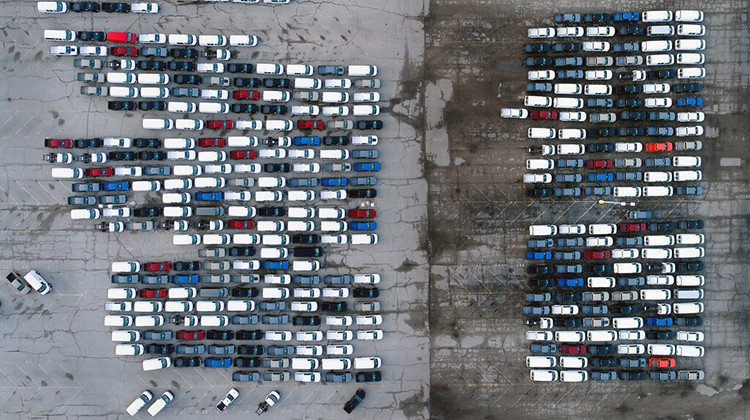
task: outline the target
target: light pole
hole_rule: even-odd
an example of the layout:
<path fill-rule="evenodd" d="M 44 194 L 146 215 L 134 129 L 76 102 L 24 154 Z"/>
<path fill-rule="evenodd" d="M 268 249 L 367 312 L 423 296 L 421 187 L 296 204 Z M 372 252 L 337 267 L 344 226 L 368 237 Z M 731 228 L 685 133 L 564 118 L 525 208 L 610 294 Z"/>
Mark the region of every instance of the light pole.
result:
<path fill-rule="evenodd" d="M 604 204 L 613 204 L 623 206 L 633 206 L 633 207 L 637 204 L 634 202 L 624 202 L 610 201 L 606 201 L 602 199 L 597 200 L 597 204 L 603 205 Z"/>

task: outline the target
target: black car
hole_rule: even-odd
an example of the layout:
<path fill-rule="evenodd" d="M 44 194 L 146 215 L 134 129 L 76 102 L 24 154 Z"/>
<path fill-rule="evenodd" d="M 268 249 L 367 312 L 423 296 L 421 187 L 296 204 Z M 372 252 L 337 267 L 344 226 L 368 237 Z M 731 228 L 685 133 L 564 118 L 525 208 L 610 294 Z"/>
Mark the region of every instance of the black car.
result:
<path fill-rule="evenodd" d="M 356 288 L 352 290 L 352 295 L 356 298 L 375 298 L 379 297 L 379 289 L 375 288 Z"/>
<path fill-rule="evenodd" d="M 644 128 L 642 127 L 621 127 L 619 130 L 619 135 L 622 136 L 640 136 L 644 135 Z"/>
<path fill-rule="evenodd" d="M 350 140 L 349 136 L 324 136 L 323 141 L 324 145 L 348 145 L 350 141 Z"/>
<path fill-rule="evenodd" d="M 172 269 L 176 271 L 196 271 L 201 269 L 202 265 L 200 261 L 178 261 L 173 263 Z"/>
<path fill-rule="evenodd" d="M 260 367 L 261 365 L 261 361 L 260 357 L 246 358 L 239 357 L 234 359 L 234 367 Z"/>
<path fill-rule="evenodd" d="M 675 334 L 673 331 L 665 330 L 647 330 L 646 333 L 646 338 L 652 340 L 672 340 L 675 338 Z"/>
<path fill-rule="evenodd" d="M 527 273 L 530 274 L 554 274 L 554 266 L 548 265 L 533 265 L 527 267 Z"/>
<path fill-rule="evenodd" d="M 610 137 L 615 136 L 616 132 L 615 133 L 615 128 L 609 127 L 605 127 L 601 128 L 593 128 L 587 130 L 587 137 L 591 138 L 606 137 Z"/>
<path fill-rule="evenodd" d="M 539 279 L 533 278 L 528 280 L 528 282 L 529 286 L 534 287 L 553 287 L 557 284 L 556 283 L 554 279 Z"/>
<path fill-rule="evenodd" d="M 700 317 L 692 317 L 688 318 L 675 318 L 675 324 L 678 326 L 702 326 L 703 324 L 703 319 Z"/>
<path fill-rule="evenodd" d="M 256 251 L 254 247 L 232 247 L 230 248 L 229 249 L 229 255 L 232 256 L 243 256 L 247 257 L 255 255 Z"/>
<path fill-rule="evenodd" d="M 240 330 L 236 332 L 236 340 L 260 340 L 264 338 L 264 332 L 261 330 Z M 207 338 L 209 338 L 208 333 L 207 334 Z"/>
<path fill-rule="evenodd" d="M 258 288 L 252 287 L 250 288 L 235 288 L 231 290 L 231 296 L 234 297 L 257 297 L 259 294 Z"/>
<path fill-rule="evenodd" d="M 291 165 L 287 163 L 267 163 L 263 166 L 264 172 L 272 173 L 279 172 L 290 172 L 291 170 Z"/>
<path fill-rule="evenodd" d="M 321 305 L 321 309 L 322 311 L 331 312 L 344 312 L 347 310 L 347 306 L 345 302 L 322 302 Z"/>
<path fill-rule="evenodd" d="M 136 109 L 136 103 L 133 101 L 108 101 L 108 110 L 123 110 L 128 111 Z"/>
<path fill-rule="evenodd" d="M 553 194 L 553 190 L 550 188 L 528 188 L 530 189 L 526 189 L 526 193 L 525 193 L 527 197 L 535 197 L 539 198 L 546 197 L 551 197 Z"/>
<path fill-rule="evenodd" d="M 626 99 L 624 98 L 620 98 L 617 102 L 617 106 L 620 107 L 643 107 L 643 100 L 638 98 L 630 98 Z"/>
<path fill-rule="evenodd" d="M 152 354 L 157 354 L 168 355 L 174 353 L 175 349 L 174 345 L 170 344 L 161 345 L 157 344 L 151 344 L 147 346 L 147 353 Z"/>
<path fill-rule="evenodd" d="M 586 102 L 586 106 L 592 108 L 600 107 L 605 108 L 609 108 L 613 107 L 614 103 L 613 99 L 607 98 L 589 98 Z"/>
<path fill-rule="evenodd" d="M 628 25 L 630 26 L 623 26 L 619 28 L 619 35 L 629 35 L 640 36 L 644 35 L 645 32 L 644 27 L 640 26 L 632 25 Z"/>
<path fill-rule="evenodd" d="M 174 58 L 185 58 L 196 59 L 200 56 L 198 50 L 190 48 L 173 48 L 169 50 L 170 56 Z"/>
<path fill-rule="evenodd" d="M 582 293 L 554 293 L 554 301 L 558 303 L 569 303 L 580 302 L 582 299 Z"/>
<path fill-rule="evenodd" d="M 374 189 L 355 189 L 351 190 L 348 190 L 348 194 L 350 198 L 373 198 L 377 196 L 377 191 Z"/>
<path fill-rule="evenodd" d="M 296 234 L 292 236 L 292 243 L 297 244 L 314 244 L 320 242 L 320 236 L 315 234 Z"/>
<path fill-rule="evenodd" d="M 262 84 L 259 78 L 248 78 L 236 77 L 233 82 L 235 87 L 258 87 Z"/>
<path fill-rule="evenodd" d="M 656 232 L 664 232 L 671 231 L 675 230 L 675 223 L 673 222 L 662 222 L 660 223 L 651 223 L 647 224 L 647 227 L 649 231 Z"/>
<path fill-rule="evenodd" d="M 263 81 L 264 87 L 269 88 L 291 88 L 292 84 L 290 79 L 284 78 L 265 78 Z"/>
<path fill-rule="evenodd" d="M 134 138 L 133 143 L 134 147 L 139 148 L 160 148 L 162 144 L 161 140 L 156 138 Z"/>
<path fill-rule="evenodd" d="M 620 371 L 618 376 L 620 380 L 627 381 L 633 381 L 646 380 L 648 376 L 645 371 Z"/>
<path fill-rule="evenodd" d="M 617 365 L 617 359 L 613 358 L 590 358 L 589 361 L 591 367 L 616 367 Z"/>
<path fill-rule="evenodd" d="M 286 215 L 286 209 L 283 207 L 259 207 L 257 211 L 258 216 L 271 217 L 281 217 Z"/>
<path fill-rule="evenodd" d="M 674 84 L 672 88 L 675 93 L 688 93 L 699 92 L 702 86 L 698 83 L 682 83 L 680 84 Z"/>
<path fill-rule="evenodd" d="M 524 66 L 530 67 L 549 66 L 553 64 L 552 58 L 548 57 L 527 57 L 523 62 Z"/>
<path fill-rule="evenodd" d="M 611 195 L 612 191 L 611 187 L 607 186 L 594 187 L 588 186 L 584 188 L 584 194 L 588 196 L 596 195 L 603 196 Z"/>
<path fill-rule="evenodd" d="M 524 52 L 528 53 L 541 52 L 548 52 L 550 49 L 550 45 L 546 43 L 532 43 L 528 44 L 525 44 L 523 47 Z"/>
<path fill-rule="evenodd" d="M 176 71 L 195 71 L 197 67 L 194 62 L 180 61 L 170 61 L 168 65 L 169 70 Z"/>
<path fill-rule="evenodd" d="M 101 31 L 77 31 L 78 40 L 83 41 L 95 41 L 106 42 L 106 33 Z"/>
<path fill-rule="evenodd" d="M 108 152 L 108 159 L 114 161 L 133 161 L 138 159 L 138 156 L 136 152 L 128 151 L 118 151 L 114 152 Z"/>
<path fill-rule="evenodd" d="M 156 207 L 146 207 L 142 208 L 138 208 L 133 210 L 134 217 L 156 217 L 161 216 L 163 212 L 162 208 Z"/>
<path fill-rule="evenodd" d="M 107 12 L 128 13 L 131 9 L 128 3 L 117 2 L 113 3 L 105 2 L 102 5 L 102 11 Z"/>
<path fill-rule="evenodd" d="M 591 264 L 586 266 L 585 268 L 587 273 L 611 273 L 612 271 L 612 265 L 610 264 Z"/>
<path fill-rule="evenodd" d="M 173 367 L 201 367 L 203 363 L 201 358 L 196 356 L 197 357 L 180 357 L 174 358 L 173 363 Z"/>
<path fill-rule="evenodd" d="M 631 305 L 614 305 L 610 306 L 610 311 L 615 314 L 635 314 L 640 312 L 640 306 L 637 304 L 633 304 Z"/>
<path fill-rule="evenodd" d="M 263 355 L 265 350 L 263 345 L 239 345 L 238 348 L 238 354 L 243 355 Z"/>
<path fill-rule="evenodd" d="M 255 113 L 259 112 L 259 108 L 258 105 L 254 104 L 232 104 L 231 107 L 231 111 L 234 113 Z"/>
<path fill-rule="evenodd" d="M 293 325 L 316 326 L 321 324 L 321 320 L 319 316 L 295 316 L 293 319 Z"/>
<path fill-rule="evenodd" d="M 287 106 L 281 105 L 265 105 L 261 106 L 261 113 L 266 114 L 287 114 L 288 110 Z"/>
<path fill-rule="evenodd" d="M 164 61 L 147 60 L 138 61 L 138 68 L 142 70 L 165 71 L 167 66 Z"/>
<path fill-rule="evenodd" d="M 582 322 L 580 319 L 572 318 L 554 318 L 553 321 L 553 325 L 557 327 L 574 328 L 582 326 Z"/>
<path fill-rule="evenodd" d="M 378 382 L 382 380 L 382 374 L 378 371 L 373 371 L 371 372 L 361 372 L 357 373 L 356 378 L 356 382 Z"/>
<path fill-rule="evenodd" d="M 589 354 L 613 354 L 616 352 L 616 348 L 614 346 L 610 345 L 590 345 L 586 347 Z"/>
<path fill-rule="evenodd" d="M 682 220 L 677 223 L 679 229 L 703 229 L 704 227 L 704 221 L 702 220 Z"/>
<path fill-rule="evenodd" d="M 319 257 L 323 255 L 323 249 L 319 247 L 309 247 L 304 248 L 293 248 L 293 256 L 300 258 L 312 258 Z"/>
<path fill-rule="evenodd" d="M 647 118 L 647 114 L 646 112 L 638 111 L 622 111 L 621 116 L 620 114 L 621 119 L 628 120 L 635 120 L 633 121 L 646 120 Z"/>
<path fill-rule="evenodd" d="M 352 397 L 344 404 L 344 409 L 347 413 L 351 413 L 365 397 L 367 395 L 363 389 L 358 389 Z"/>
<path fill-rule="evenodd" d="M 207 330 L 204 337 L 208 340 L 233 340 L 235 335 L 233 331 L 221 330 Z"/>
<path fill-rule="evenodd" d="M 70 10 L 76 12 L 85 12 L 89 11 L 94 12 L 100 12 L 100 5 L 95 2 L 70 2 L 69 5 Z"/>
<path fill-rule="evenodd" d="M 358 120 L 360 121 L 356 121 L 356 128 L 360 130 L 373 129 L 378 130 L 383 128 L 383 122 L 379 120 Z"/>
<path fill-rule="evenodd" d="M 166 152 L 158 151 L 142 151 L 138 153 L 138 158 L 142 160 L 155 160 L 159 161 L 166 160 L 167 156 Z"/>
<path fill-rule="evenodd" d="M 695 272 L 704 270 L 705 264 L 701 261 L 696 261 L 692 262 L 681 263 L 677 264 L 677 270 L 681 272 Z"/>
<path fill-rule="evenodd" d="M 676 115 L 674 112 L 662 111 L 653 111 L 648 114 L 648 119 L 654 121 L 673 121 L 676 119 Z"/>
<path fill-rule="evenodd" d="M 568 42 L 564 43 L 556 43 L 552 44 L 552 50 L 555 52 L 571 52 L 580 51 L 582 47 L 582 44 L 577 42 Z"/>
<path fill-rule="evenodd" d="M 555 23 L 577 23 L 581 22 L 581 15 L 577 13 L 558 13 L 554 15 L 554 19 Z"/>
<path fill-rule="evenodd" d="M 588 13 L 583 16 L 584 22 L 591 23 L 604 23 L 609 22 L 611 18 L 610 14 L 606 13 L 596 13 L 592 14 Z"/>
<path fill-rule="evenodd" d="M 613 152 L 614 150 L 614 144 L 610 143 L 591 143 L 587 145 L 588 152 L 592 153 L 603 152 Z"/>
<path fill-rule="evenodd" d="M 192 74 L 178 74 L 173 76 L 173 81 L 178 84 L 185 84 L 198 85 L 202 83 L 202 77 L 198 75 Z"/>
<path fill-rule="evenodd" d="M 317 70 L 319 75 L 323 76 L 328 75 L 340 75 L 338 76 L 344 75 L 345 71 L 345 67 L 336 65 L 320 65 Z"/>
<path fill-rule="evenodd" d="M 163 111 L 167 109 L 167 102 L 163 101 L 142 101 L 138 103 L 138 108 L 143 111 Z"/>
<path fill-rule="evenodd" d="M 652 80 L 655 79 L 671 79 L 676 77 L 676 71 L 672 69 L 665 69 L 661 70 L 651 70 L 646 72 L 646 79 Z"/>
<path fill-rule="evenodd" d="M 231 63 L 226 66 L 229 73 L 254 73 L 254 68 L 253 64 L 247 63 Z"/>
<path fill-rule="evenodd" d="M 626 85 L 619 85 L 615 86 L 615 93 L 620 94 L 634 94 L 641 93 L 642 91 L 642 86 L 640 85 L 632 84 L 628 84 Z"/>

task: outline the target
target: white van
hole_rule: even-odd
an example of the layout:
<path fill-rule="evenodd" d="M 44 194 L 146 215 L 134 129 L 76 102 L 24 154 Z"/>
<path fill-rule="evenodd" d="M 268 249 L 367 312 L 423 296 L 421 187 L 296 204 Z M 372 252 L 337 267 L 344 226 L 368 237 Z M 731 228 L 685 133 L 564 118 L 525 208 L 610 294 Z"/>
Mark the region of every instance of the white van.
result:
<path fill-rule="evenodd" d="M 705 241 L 705 235 L 701 234 L 676 234 L 676 243 L 683 245 L 694 245 L 703 244 Z"/>
<path fill-rule="evenodd" d="M 578 109 L 583 108 L 584 103 L 583 99 L 577 98 L 570 98 L 562 97 L 560 98 L 556 97 L 553 101 L 553 108 L 572 109 Z"/>
<path fill-rule="evenodd" d="M 530 170 L 543 170 L 554 169 L 555 164 L 552 159 L 528 159 L 526 162 L 526 168 Z"/>
<path fill-rule="evenodd" d="M 673 187 L 661 186 L 650 186 L 646 187 L 643 187 L 643 197 L 664 197 L 673 195 Z"/>
<path fill-rule="evenodd" d="M 308 76 L 314 74 L 314 70 L 313 66 L 302 64 L 288 64 L 286 67 L 286 75 L 293 75 Z"/>
<path fill-rule="evenodd" d="M 52 41 L 76 41 L 77 37 L 76 32 L 68 30 L 44 30 L 44 39 Z"/>
<path fill-rule="evenodd" d="M 667 289 L 640 289 L 640 300 L 670 300 L 671 296 L 671 291 Z"/>
<path fill-rule="evenodd" d="M 258 63 L 256 66 L 256 73 L 262 75 L 280 75 L 284 74 L 284 66 L 279 64 Z"/>
<path fill-rule="evenodd" d="M 316 213 L 316 209 L 313 207 L 289 207 L 287 210 L 287 217 L 292 218 L 298 218 L 311 219 L 315 217 Z"/>
<path fill-rule="evenodd" d="M 272 201 L 281 201 L 283 198 L 283 192 L 279 191 L 257 191 L 255 194 L 255 201 L 259 202 Z"/>
<path fill-rule="evenodd" d="M 352 105 L 352 114 L 355 116 L 375 116 L 380 114 L 380 107 L 377 105 Z"/>
<path fill-rule="evenodd" d="M 204 315 L 200 317 L 200 326 L 212 326 L 216 327 L 221 326 L 226 326 L 230 324 L 228 316 L 224 315 Z"/>
<path fill-rule="evenodd" d="M 61 168 L 51 168 L 51 174 L 52 178 L 67 179 L 79 179 L 84 177 L 84 170 L 79 168 Z"/>
<path fill-rule="evenodd" d="M 705 26 L 698 24 L 681 24 L 677 26 L 677 36 L 703 36 L 705 33 Z"/>
<path fill-rule="evenodd" d="M 109 88 L 109 94 L 111 97 L 130 98 L 137 98 L 139 95 L 139 89 L 134 87 L 114 86 Z"/>
<path fill-rule="evenodd" d="M 670 246 L 675 243 L 675 239 L 673 235 L 646 235 L 642 238 L 644 238 L 644 244 L 647 246 Z"/>
<path fill-rule="evenodd" d="M 684 345 L 676 345 L 676 353 L 678 356 L 689 357 L 703 357 L 704 353 L 704 349 L 702 346 Z"/>
<path fill-rule="evenodd" d="M 673 17 L 673 13 L 670 11 L 644 11 L 641 16 L 642 22 L 646 22 L 650 23 L 655 22 L 667 22 L 672 21 Z"/>
<path fill-rule="evenodd" d="M 690 64 L 703 64 L 705 61 L 705 55 L 701 53 L 678 53 L 676 56 L 676 60 L 677 64 L 683 65 Z"/>
<path fill-rule="evenodd" d="M 293 87 L 296 89 L 320 89 L 323 85 L 321 80 L 316 78 L 294 78 L 293 81 Z"/>
<path fill-rule="evenodd" d="M 556 366 L 556 358 L 552 356 L 526 356 L 526 366 L 532 368 L 551 368 Z"/>
<path fill-rule="evenodd" d="M 673 179 L 680 182 L 691 181 L 700 181 L 702 178 L 702 172 L 699 170 L 691 170 L 687 171 L 673 171 Z"/>
<path fill-rule="evenodd" d="M 648 344 L 647 349 L 648 354 L 653 355 L 666 356 L 675 355 L 676 351 L 675 345 L 669 344 Z"/>
<path fill-rule="evenodd" d="M 331 103 L 343 103 L 349 101 L 349 97 L 348 93 L 344 92 L 323 92 L 321 99 L 322 102 Z"/>
<path fill-rule="evenodd" d="M 142 361 L 142 366 L 144 371 L 148 371 L 162 369 L 172 366 L 171 358 L 167 357 L 161 357 L 157 358 L 147 359 Z"/>
<path fill-rule="evenodd" d="M 662 259 L 660 260 L 668 259 L 672 257 L 672 250 L 665 248 L 643 248 L 641 253 L 641 257 L 645 259 Z"/>
<path fill-rule="evenodd" d="M 617 226 L 614 224 L 590 224 L 588 227 L 589 235 L 611 235 L 617 233 Z"/>
<path fill-rule="evenodd" d="M 675 21 L 680 22 L 702 22 L 704 17 L 703 12 L 698 10 L 678 10 L 675 14 Z"/>
<path fill-rule="evenodd" d="M 576 343 L 585 341 L 586 337 L 585 333 L 581 331 L 556 331 L 555 334 L 555 339 L 560 342 L 567 342 Z"/>
<path fill-rule="evenodd" d="M 175 113 L 192 113 L 197 112 L 198 108 L 197 103 L 187 102 L 173 102 L 169 101 L 167 105 L 167 111 Z"/>
<path fill-rule="evenodd" d="M 554 129 L 550 128 L 542 128 L 537 127 L 533 128 L 528 128 L 528 138 L 533 139 L 553 139 L 556 137 L 556 133 Z"/>
<path fill-rule="evenodd" d="M 350 76 L 374 76 L 378 74 L 378 70 L 377 66 L 371 65 L 349 65 L 347 68 L 347 74 Z"/>
<path fill-rule="evenodd" d="M 228 136 L 226 139 L 226 143 L 228 147 L 257 147 L 259 142 L 258 137 L 254 136 Z"/>
<path fill-rule="evenodd" d="M 205 113 L 228 113 L 230 110 L 229 104 L 225 103 L 201 102 L 198 105 L 198 112 Z"/>
<path fill-rule="evenodd" d="M 706 73 L 705 74 L 705 69 L 701 67 L 702 68 L 681 68 L 677 70 L 677 75 L 678 79 L 693 79 L 704 78 Z M 110 88 L 113 89 L 115 88 Z"/>
<path fill-rule="evenodd" d="M 586 95 L 591 95 L 604 96 L 612 94 L 612 86 L 605 84 L 591 84 L 585 86 L 584 93 Z"/>
<path fill-rule="evenodd" d="M 126 356 L 133 356 L 138 355 L 145 354 L 145 346 L 142 344 L 118 344 L 115 348 L 115 354 L 119 356 L 119 355 Z"/>
<path fill-rule="evenodd" d="M 674 257 L 680 259 L 693 258 L 701 258 L 704 256 L 705 252 L 703 247 L 685 247 L 681 248 L 673 248 Z"/>
<path fill-rule="evenodd" d="M 346 217 L 346 210 L 342 208 L 321 207 L 317 209 L 318 217 L 322 219 L 342 219 Z"/>
<path fill-rule="evenodd" d="M 641 187 L 615 187 L 613 192 L 614 197 L 639 197 L 642 195 L 642 191 Z"/>
<path fill-rule="evenodd" d="M 232 234 L 232 243 L 235 244 L 240 245 L 259 244 L 261 241 L 261 236 L 257 234 L 248 234 L 242 233 L 244 234 Z"/>
<path fill-rule="evenodd" d="M 689 303 L 675 303 L 672 305 L 674 314 L 678 314 L 682 315 L 687 314 L 696 314 L 704 312 L 704 307 L 703 303 L 697 302 L 691 302 Z"/>
<path fill-rule="evenodd" d="M 554 94 L 575 95 L 579 95 L 583 90 L 581 84 L 569 83 L 558 83 L 554 85 Z"/>
<path fill-rule="evenodd" d="M 172 45 L 193 46 L 197 44 L 198 40 L 197 36 L 186 34 L 168 34 L 168 44 Z"/>
<path fill-rule="evenodd" d="M 170 119 L 152 118 L 144 118 L 142 121 L 142 127 L 145 129 L 157 129 L 170 130 L 174 128 L 174 120 Z"/>
<path fill-rule="evenodd" d="M 644 172 L 644 182 L 671 182 L 672 176 L 670 172 L 649 172 Z"/>
<path fill-rule="evenodd" d="M 609 342 L 617 340 L 617 335 L 616 331 L 612 330 L 589 330 L 587 333 L 587 340 L 591 342 Z"/>
<path fill-rule="evenodd" d="M 174 394 L 170 391 L 165 391 L 161 396 L 154 401 L 152 405 L 148 408 L 148 412 L 152 417 L 158 415 L 174 398 Z"/>
<path fill-rule="evenodd" d="M 44 13 L 56 13 L 54 14 L 63 13 L 68 13 L 68 6 L 66 2 L 58 2 L 41 1 L 37 2 L 37 12 Z"/>
<path fill-rule="evenodd" d="M 530 236 L 552 236 L 556 235 L 558 231 L 557 226 L 553 225 L 531 225 L 529 228 L 529 232 Z"/>
<path fill-rule="evenodd" d="M 667 40 L 656 40 L 652 41 L 641 41 L 641 50 L 644 52 L 660 52 L 671 51 L 673 47 L 672 42 Z"/>
<path fill-rule="evenodd" d="M 587 284 L 589 288 L 612 288 L 616 286 L 616 281 L 614 277 L 587 277 Z"/>
<path fill-rule="evenodd" d="M 262 97 L 263 101 L 270 102 L 288 102 L 290 99 L 290 93 L 286 91 L 273 91 L 267 90 L 262 92 Z"/>
<path fill-rule="evenodd" d="M 675 28 L 671 25 L 656 25 L 652 26 L 647 26 L 647 36 L 662 37 L 673 36 L 675 33 Z"/>
<path fill-rule="evenodd" d="M 672 158 L 672 165 L 675 167 L 697 167 L 701 166 L 702 162 L 701 157 L 689 156 L 677 156 Z"/>
<path fill-rule="evenodd" d="M 178 234 L 174 235 L 172 241 L 174 245 L 196 245 L 201 243 L 201 235 L 195 234 Z"/>
<path fill-rule="evenodd" d="M 97 219 L 101 217 L 101 210 L 97 209 L 72 209 L 70 215 L 71 213 L 71 219 L 75 220 L 88 219 Z"/>
<path fill-rule="evenodd" d="M 704 293 L 703 289 L 676 289 L 674 294 L 675 299 L 685 300 L 689 299 L 694 300 L 702 299 L 704 297 Z"/>
<path fill-rule="evenodd" d="M 678 286 L 688 287 L 691 286 L 703 286 L 705 283 L 705 277 L 702 275 L 677 275 L 676 277 L 675 284 Z"/>
<path fill-rule="evenodd" d="M 545 382 L 552 382 L 557 381 L 558 377 L 558 372 L 554 370 L 531 369 L 529 374 L 532 381 Z"/>
<path fill-rule="evenodd" d="M 295 370 L 306 370 L 317 369 L 319 365 L 318 359 L 312 358 L 291 358 L 291 368 Z"/>
<path fill-rule="evenodd" d="M 161 185 L 160 181 L 132 181 L 131 187 L 133 191 L 157 191 L 161 190 Z"/>
<path fill-rule="evenodd" d="M 349 158 L 349 151 L 344 149 L 324 149 L 319 151 L 319 157 L 322 159 L 335 159 L 344 160 Z"/>
<path fill-rule="evenodd" d="M 320 262 L 313 260 L 294 260 L 292 263 L 292 270 L 300 272 L 312 272 L 320 270 Z"/>
<path fill-rule="evenodd" d="M 169 75 L 161 73 L 141 73 L 137 75 L 137 83 L 142 84 L 169 84 L 170 80 Z"/>
<path fill-rule="evenodd" d="M 639 273 L 642 271 L 642 267 L 641 263 L 625 262 L 627 263 L 613 263 L 613 272 L 617 274 L 630 274 Z"/>
<path fill-rule="evenodd" d="M 619 329 L 638 329 L 643 327 L 644 323 L 642 317 L 616 317 L 612 319 L 612 324 L 614 328 Z"/>
<path fill-rule="evenodd" d="M 551 97 L 528 95 L 530 96 L 525 96 L 524 101 L 524 105 L 528 107 L 548 107 L 552 106 L 553 102 Z"/>
<path fill-rule="evenodd" d="M 48 294 L 52 290 L 52 286 L 37 272 L 35 270 L 31 270 L 24 276 L 24 280 L 28 283 L 29 286 L 38 292 L 43 295 Z"/>
<path fill-rule="evenodd" d="M 167 149 L 191 149 L 195 148 L 196 143 L 194 138 L 165 138 L 163 141 L 163 147 Z"/>
<path fill-rule="evenodd" d="M 646 56 L 646 66 L 660 66 L 673 65 L 675 61 L 674 54 L 654 54 Z"/>
<path fill-rule="evenodd" d="M 705 50 L 705 41 L 700 39 L 678 39 L 675 43 L 675 50 L 682 51 L 696 51 Z"/>
<path fill-rule="evenodd" d="M 294 128 L 293 122 L 290 120 L 268 120 L 265 122 L 266 126 L 266 130 L 275 131 L 288 131 Z"/>
<path fill-rule="evenodd" d="M 321 359 L 321 369 L 326 370 L 345 370 L 351 368 L 351 363 L 350 359 L 346 358 L 338 358 L 332 359 Z"/>
<path fill-rule="evenodd" d="M 583 144 L 557 144 L 557 155 L 581 155 L 585 153 L 585 148 Z"/>

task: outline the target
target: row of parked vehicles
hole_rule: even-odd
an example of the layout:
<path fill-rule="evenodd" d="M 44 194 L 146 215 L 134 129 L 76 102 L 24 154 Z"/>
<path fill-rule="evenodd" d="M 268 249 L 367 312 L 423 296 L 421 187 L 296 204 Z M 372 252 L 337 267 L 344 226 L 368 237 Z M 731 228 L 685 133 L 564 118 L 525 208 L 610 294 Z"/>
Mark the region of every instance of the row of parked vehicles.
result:
<path fill-rule="evenodd" d="M 149 13 L 154 14 L 159 12 L 159 4 L 152 2 L 140 2 L 136 3 L 114 2 L 91 2 L 87 1 L 61 2 L 40 1 L 36 3 L 37 5 L 37 11 L 41 13 L 61 14 L 71 12 L 97 12 L 101 11 L 111 13 Z"/>

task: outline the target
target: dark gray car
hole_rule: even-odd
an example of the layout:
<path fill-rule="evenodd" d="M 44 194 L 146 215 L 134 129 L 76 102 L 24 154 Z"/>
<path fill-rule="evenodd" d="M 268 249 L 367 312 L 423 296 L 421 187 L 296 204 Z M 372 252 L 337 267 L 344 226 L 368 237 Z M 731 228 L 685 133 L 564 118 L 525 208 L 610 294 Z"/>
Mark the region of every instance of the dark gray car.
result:
<path fill-rule="evenodd" d="M 165 284 L 169 283 L 169 276 L 165 274 L 163 275 L 144 275 L 142 278 L 142 283 L 145 284 Z"/>
<path fill-rule="evenodd" d="M 374 149 L 358 149 L 351 152 L 351 157 L 355 159 L 378 159 L 379 155 L 378 151 Z"/>
<path fill-rule="evenodd" d="M 176 348 L 176 352 L 179 354 L 201 354 L 205 353 L 206 349 L 205 345 L 200 344 L 198 345 L 178 345 Z"/>
<path fill-rule="evenodd" d="M 124 194 L 119 194 L 117 195 L 107 195 L 99 196 L 98 199 L 99 204 L 125 204 L 127 201 L 127 196 Z"/>
<path fill-rule="evenodd" d="M 200 89 L 196 88 L 178 87 L 174 87 L 176 88 L 172 88 L 172 96 L 177 97 L 193 97 L 197 98 L 200 94 Z"/>
<path fill-rule="evenodd" d="M 376 177 L 353 177 L 349 179 L 350 185 L 355 186 L 374 185 L 378 182 Z"/>
<path fill-rule="evenodd" d="M 260 321 L 264 324 L 288 324 L 289 322 L 289 316 L 286 314 L 283 314 L 279 315 L 263 315 Z"/>
<path fill-rule="evenodd" d="M 259 373 L 255 371 L 249 372 L 239 371 L 235 371 L 232 375 L 232 380 L 236 382 L 252 382 L 259 381 L 260 377 Z"/>
<path fill-rule="evenodd" d="M 325 381 L 327 382 L 344 383 L 352 381 L 353 377 L 351 373 L 347 372 L 339 372 L 341 373 L 334 372 L 330 372 L 325 374 Z"/>
<path fill-rule="evenodd" d="M 289 356 L 294 355 L 294 347 L 290 345 L 284 346 L 267 346 L 267 355 L 285 356 Z"/>
<path fill-rule="evenodd" d="M 143 170 L 144 175 L 171 175 L 171 167 L 167 166 L 161 166 L 159 167 L 144 167 Z"/>
<path fill-rule="evenodd" d="M 330 275 L 326 275 L 324 278 L 324 283 L 327 284 L 337 284 L 335 285 L 344 284 L 349 284 L 351 281 L 351 276 L 349 275 L 340 275 L 336 276 Z"/>
<path fill-rule="evenodd" d="M 320 276 L 316 275 L 309 276 L 305 276 L 295 275 L 293 278 L 293 282 L 294 284 L 305 285 L 316 285 L 320 283 Z"/>

